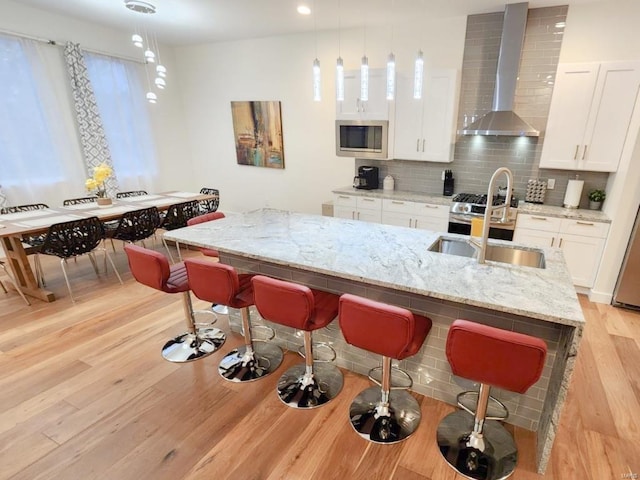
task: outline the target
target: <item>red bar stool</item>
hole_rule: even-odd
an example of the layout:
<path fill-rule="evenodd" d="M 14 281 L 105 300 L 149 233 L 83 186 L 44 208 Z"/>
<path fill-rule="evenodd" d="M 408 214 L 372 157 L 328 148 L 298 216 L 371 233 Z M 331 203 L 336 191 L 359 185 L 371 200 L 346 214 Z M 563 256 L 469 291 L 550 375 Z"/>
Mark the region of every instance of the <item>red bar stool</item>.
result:
<path fill-rule="evenodd" d="M 168 293 L 183 293 L 183 306 L 188 328 L 188 332 L 182 334 L 167 342 L 162 349 L 162 355 L 166 360 L 179 363 L 193 361 L 204 357 L 216 351 L 224 342 L 226 337 L 223 331 L 217 328 L 210 327 L 211 323 L 207 324 L 196 324 L 195 317 L 190 297 L 186 269 L 183 261 L 170 266 L 166 256 L 156 251 L 148 249 L 132 244 L 125 244 L 124 249 L 127 255 L 130 269 L 134 277 L 138 282 L 155 289 Z M 207 311 L 206 313 L 216 316 L 212 312 Z"/>
<path fill-rule="evenodd" d="M 220 219 L 225 218 L 224 212 L 212 211 L 211 212 L 202 214 L 187 220 L 187 226 L 197 225 L 198 224 Z M 218 258 L 220 253 L 217 250 L 204 247 L 199 247 L 199 251 L 204 255 L 209 257 Z M 216 304 L 212 305 L 212 309 L 216 314 L 228 315 L 229 311 L 227 305 Z"/>
<path fill-rule="evenodd" d="M 368 388 L 357 395 L 350 407 L 350 417 L 353 428 L 364 438 L 372 442 L 386 444 L 399 442 L 409 437 L 418 427 L 421 418 L 420 405 L 406 390 L 397 390 L 391 386 L 391 359 L 401 360 L 417 353 L 421 347 L 432 325 L 430 318 L 414 314 L 406 309 L 348 294 L 340 296 L 339 321 L 342 332 L 347 343 L 362 349 L 382 355 L 382 385 Z"/>
<path fill-rule="evenodd" d="M 492 479 L 505 479 L 513 473 L 517 462 L 517 448 L 511 435 L 499 421 L 487 420 L 486 414 L 491 386 L 519 393 L 525 393 L 540 377 L 543 369 L 547 351 L 546 343 L 539 338 L 459 319 L 454 321 L 449 331 L 446 347 L 446 354 L 453 373 L 461 377 L 480 383 L 477 406 L 474 416 L 463 410 L 451 413 L 440 422 L 437 432 L 437 440 L 441 453 L 452 468 L 467 478 L 487 480 Z"/>
<path fill-rule="evenodd" d="M 291 407 L 305 409 L 315 408 L 327 403 L 337 396 L 342 388 L 343 380 L 342 372 L 335 366 L 324 362 L 314 361 L 311 332 L 326 326 L 337 316 L 339 296 L 330 293 L 311 289 L 306 286 L 258 275 L 253 278 L 255 305 L 262 317 L 275 323 L 303 331 L 304 335 L 304 364 L 295 365 L 289 369 L 280 377 L 277 388 L 278 395 L 282 402 Z"/>
<path fill-rule="evenodd" d="M 191 289 L 198 298 L 210 302 L 227 305 L 241 310 L 242 318 L 242 325 L 245 345 L 233 350 L 226 355 L 220 363 L 218 369 L 221 376 L 227 380 L 235 382 L 243 382 L 256 380 L 270 374 L 278 368 L 283 358 L 283 352 L 279 347 L 271 343 L 254 341 L 252 337 L 250 322 L 249 307 L 254 304 L 251 278 L 255 275 L 247 274 L 237 274 L 236 270 L 231 266 L 219 263 L 213 263 L 204 259 L 186 259 L 185 263 Z"/>

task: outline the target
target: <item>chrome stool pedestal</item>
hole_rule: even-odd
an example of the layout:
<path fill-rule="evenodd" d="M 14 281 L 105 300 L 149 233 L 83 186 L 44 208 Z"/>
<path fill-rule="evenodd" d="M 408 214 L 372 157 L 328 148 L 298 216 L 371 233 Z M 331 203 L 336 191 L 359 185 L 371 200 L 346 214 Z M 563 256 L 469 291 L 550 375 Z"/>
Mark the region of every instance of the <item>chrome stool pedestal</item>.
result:
<path fill-rule="evenodd" d="M 487 420 L 485 416 L 489 398 L 490 386 L 481 383 L 477 409 L 474 417 L 465 411 L 457 411 L 450 414 L 442 420 L 437 429 L 437 442 L 444 459 L 456 471 L 467 478 L 478 480 L 493 480 L 504 479 L 510 476 L 516 468 L 518 455 L 517 448 L 512 436 L 501 423 L 493 420 Z"/>
<path fill-rule="evenodd" d="M 225 333 L 221 330 L 215 327 L 211 327 L 212 323 L 203 324 L 196 322 L 189 291 L 183 292 L 183 306 L 188 323 L 189 331 L 178 336 L 168 341 L 162 348 L 162 357 L 170 362 L 181 363 L 193 361 L 207 356 L 216 351 L 223 345 L 226 339 Z M 215 315 L 211 312 L 201 311 L 197 313 L 207 313 Z"/>
<path fill-rule="evenodd" d="M 241 308 L 242 318 L 242 326 L 245 345 L 231 351 L 223 358 L 219 365 L 218 370 L 221 376 L 228 381 L 237 382 L 247 382 L 257 380 L 270 374 L 278 368 L 283 359 L 283 353 L 279 346 L 267 342 L 255 341 L 252 339 L 249 313 L 248 307 Z"/>
<path fill-rule="evenodd" d="M 371 387 L 361 392 L 352 402 L 349 413 L 352 426 L 359 435 L 372 442 L 385 444 L 396 443 L 406 439 L 418 428 L 421 417 L 420 406 L 413 396 L 403 390 L 396 390 L 391 388 L 391 357 L 383 357 L 382 374 L 382 382 L 380 387 Z"/>
<path fill-rule="evenodd" d="M 277 387 L 277 393 L 281 401 L 287 405 L 295 408 L 306 409 L 316 408 L 327 403 L 336 397 L 343 387 L 343 376 L 340 370 L 335 366 L 322 361 L 314 361 L 311 331 L 303 331 L 304 335 L 305 364 L 295 365 L 287 370 L 279 379 Z"/>

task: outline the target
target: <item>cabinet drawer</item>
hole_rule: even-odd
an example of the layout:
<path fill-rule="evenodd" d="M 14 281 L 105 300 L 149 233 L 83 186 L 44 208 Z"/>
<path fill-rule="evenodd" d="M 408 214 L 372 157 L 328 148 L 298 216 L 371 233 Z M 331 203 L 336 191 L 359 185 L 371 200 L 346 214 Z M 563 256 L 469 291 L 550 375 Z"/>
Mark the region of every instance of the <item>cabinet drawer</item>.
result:
<path fill-rule="evenodd" d="M 348 195 L 340 194 L 334 194 L 334 206 L 342 206 L 356 208 L 356 197 Z"/>
<path fill-rule="evenodd" d="M 590 237 L 602 238 L 606 238 L 609 230 L 609 224 L 606 223 L 584 220 L 562 219 L 560 231 L 562 233 L 572 234 Z"/>
<path fill-rule="evenodd" d="M 435 217 L 440 218 L 444 218 L 448 219 L 449 216 L 450 206 L 446 205 L 440 205 L 420 203 L 414 203 L 414 213 L 421 216 Z"/>
<path fill-rule="evenodd" d="M 388 212 L 403 213 L 409 214 L 413 212 L 413 202 L 398 200 L 383 199 L 382 204 L 382 208 L 384 212 Z"/>
<path fill-rule="evenodd" d="M 357 196 L 356 199 L 356 205 L 358 210 L 365 209 L 381 211 L 382 207 L 382 199 L 378 198 L 365 197 Z"/>
<path fill-rule="evenodd" d="M 553 232 L 559 232 L 562 220 L 562 219 L 554 217 L 549 217 L 541 215 L 523 214 L 518 214 L 516 227 L 517 229 L 522 228 Z"/>

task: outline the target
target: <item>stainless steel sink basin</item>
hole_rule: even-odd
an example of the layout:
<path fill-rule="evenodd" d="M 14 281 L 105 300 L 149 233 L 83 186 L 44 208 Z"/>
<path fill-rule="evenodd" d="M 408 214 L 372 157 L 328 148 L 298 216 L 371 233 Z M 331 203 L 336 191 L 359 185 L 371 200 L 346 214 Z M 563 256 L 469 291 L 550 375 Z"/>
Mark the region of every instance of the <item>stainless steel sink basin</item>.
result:
<path fill-rule="evenodd" d="M 487 244 L 486 260 L 510 264 L 520 266 L 525 266 L 537 268 L 545 268 L 545 262 L 544 253 L 540 250 L 500 245 Z M 466 240 L 441 237 L 429 247 L 429 251 L 472 258 L 476 258 L 476 251 Z"/>

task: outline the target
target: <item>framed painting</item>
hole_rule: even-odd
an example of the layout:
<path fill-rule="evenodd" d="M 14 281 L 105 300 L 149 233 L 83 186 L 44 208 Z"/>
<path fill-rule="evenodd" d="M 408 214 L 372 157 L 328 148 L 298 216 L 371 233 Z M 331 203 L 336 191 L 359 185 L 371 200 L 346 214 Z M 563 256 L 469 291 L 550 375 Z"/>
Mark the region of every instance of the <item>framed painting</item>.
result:
<path fill-rule="evenodd" d="M 238 164 L 280 169 L 284 169 L 284 156 L 281 111 L 281 101 L 232 101 L 231 103 L 236 153 Z"/>

